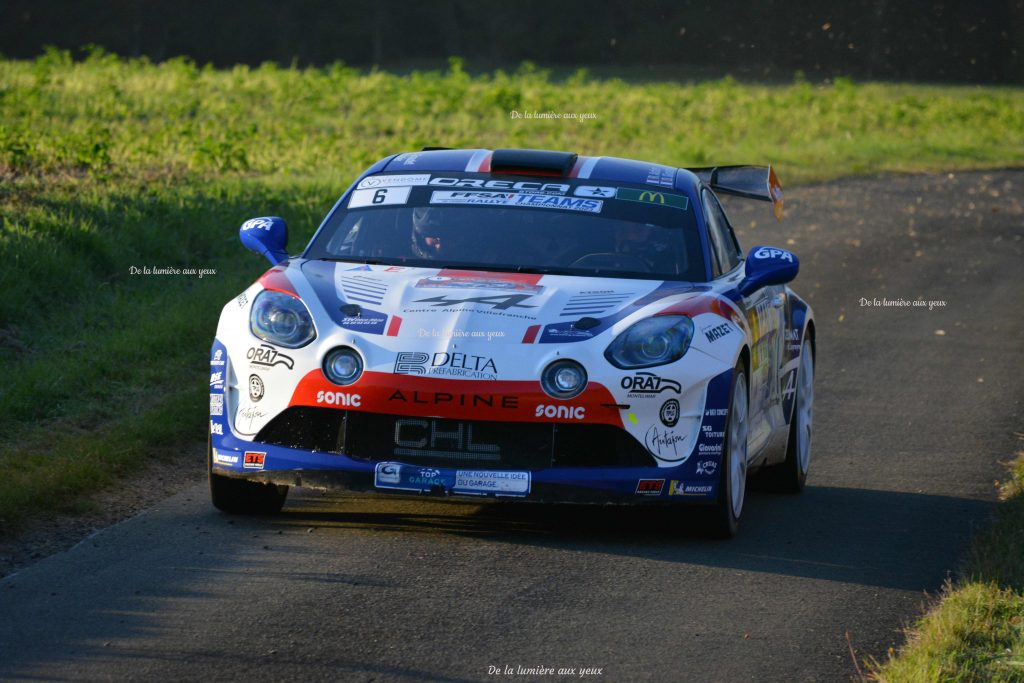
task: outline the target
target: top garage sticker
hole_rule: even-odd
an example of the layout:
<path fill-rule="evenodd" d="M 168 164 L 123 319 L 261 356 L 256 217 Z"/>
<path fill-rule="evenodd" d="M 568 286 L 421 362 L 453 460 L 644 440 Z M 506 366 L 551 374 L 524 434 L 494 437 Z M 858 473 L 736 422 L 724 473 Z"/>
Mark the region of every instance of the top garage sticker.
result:
<path fill-rule="evenodd" d="M 530 194 L 511 192 L 467 191 L 433 191 L 430 204 L 494 205 L 560 209 L 596 213 L 601 212 L 603 205 L 602 200 L 552 195 Z"/>

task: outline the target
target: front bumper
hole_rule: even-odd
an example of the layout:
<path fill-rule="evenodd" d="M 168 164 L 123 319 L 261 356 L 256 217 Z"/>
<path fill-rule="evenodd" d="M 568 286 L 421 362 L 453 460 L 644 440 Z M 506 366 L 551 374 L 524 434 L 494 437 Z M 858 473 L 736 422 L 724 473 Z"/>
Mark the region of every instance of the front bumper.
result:
<path fill-rule="evenodd" d="M 676 467 L 659 467 L 651 465 L 617 466 L 578 466 L 516 467 L 507 463 L 489 465 L 481 461 L 441 464 L 436 461 L 429 464 L 391 457 L 380 459 L 350 456 L 343 453 L 290 447 L 258 441 L 248 441 L 229 434 L 212 436 L 212 470 L 220 475 L 282 485 L 446 498 L 518 500 L 607 504 L 673 504 L 690 502 L 707 503 L 716 501 L 718 485 L 717 460 L 691 458 Z"/>

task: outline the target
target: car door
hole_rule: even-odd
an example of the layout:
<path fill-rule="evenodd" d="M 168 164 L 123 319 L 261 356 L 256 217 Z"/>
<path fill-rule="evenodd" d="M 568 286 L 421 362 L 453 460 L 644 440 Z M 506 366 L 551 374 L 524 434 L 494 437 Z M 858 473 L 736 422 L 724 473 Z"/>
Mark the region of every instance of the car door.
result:
<path fill-rule="evenodd" d="M 748 412 L 748 458 L 755 459 L 770 442 L 774 426 L 781 416 L 781 393 L 779 388 L 778 371 L 780 360 L 782 319 L 784 303 L 784 288 L 780 285 L 761 288 L 742 300 L 751 330 L 750 375 L 748 379 L 750 400 Z M 743 255 L 725 213 L 713 192 L 706 188 L 701 192 L 716 269 L 716 278 L 737 285 L 742 278 Z"/>

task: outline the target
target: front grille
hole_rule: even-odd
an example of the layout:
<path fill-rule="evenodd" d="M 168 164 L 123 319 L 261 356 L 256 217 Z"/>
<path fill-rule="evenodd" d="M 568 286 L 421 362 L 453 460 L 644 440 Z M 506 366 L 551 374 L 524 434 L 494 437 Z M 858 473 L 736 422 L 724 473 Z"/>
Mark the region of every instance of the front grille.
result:
<path fill-rule="evenodd" d="M 414 417 L 307 407 L 292 407 L 283 412 L 260 431 L 255 440 L 260 442 L 302 449 L 339 453 L 371 462 L 395 460 L 429 466 L 489 469 L 541 469 L 549 467 L 656 467 L 656 460 L 624 430 L 608 425 L 517 423 Z"/>

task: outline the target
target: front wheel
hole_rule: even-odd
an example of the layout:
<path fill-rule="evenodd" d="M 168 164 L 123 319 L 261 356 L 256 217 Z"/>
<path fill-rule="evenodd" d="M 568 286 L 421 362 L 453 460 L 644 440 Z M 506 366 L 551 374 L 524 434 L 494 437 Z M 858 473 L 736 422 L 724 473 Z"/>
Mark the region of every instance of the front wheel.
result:
<path fill-rule="evenodd" d="M 738 531 L 739 521 L 745 500 L 748 464 L 747 459 L 748 411 L 748 392 L 745 371 L 742 365 L 738 365 L 735 369 L 720 470 L 718 502 L 709 511 L 708 532 L 715 538 L 733 538 Z"/>
<path fill-rule="evenodd" d="M 208 452 L 207 457 L 209 485 L 212 504 L 221 511 L 233 514 L 252 515 L 271 515 L 280 512 L 286 499 L 289 487 L 248 481 L 224 476 L 214 473 L 212 467 L 212 449 L 208 438 Z"/>

